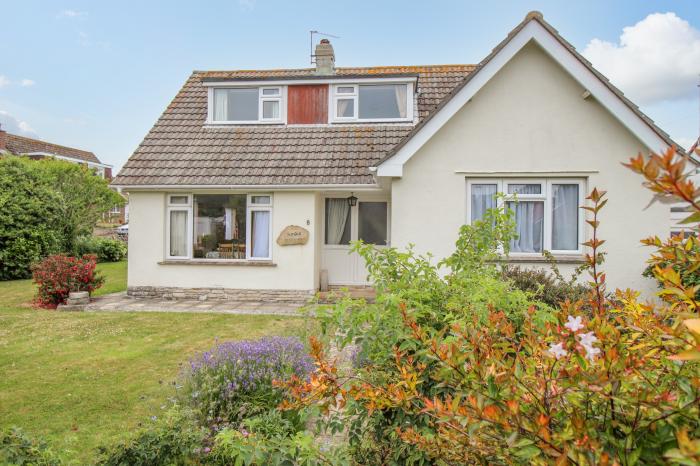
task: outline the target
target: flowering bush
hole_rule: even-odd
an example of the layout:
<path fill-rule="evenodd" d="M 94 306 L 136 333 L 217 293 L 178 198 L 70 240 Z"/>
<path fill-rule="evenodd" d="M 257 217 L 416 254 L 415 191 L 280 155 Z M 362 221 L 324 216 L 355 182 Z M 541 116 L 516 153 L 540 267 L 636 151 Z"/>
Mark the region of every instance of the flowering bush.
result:
<path fill-rule="evenodd" d="M 302 379 L 306 378 L 313 368 L 313 363 L 300 340 L 294 337 L 269 337 L 258 340 L 248 340 L 218 344 L 210 351 L 191 361 L 188 369 L 184 375 L 183 392 L 185 399 L 201 416 L 202 420 L 212 424 L 240 423 L 244 418 L 264 412 L 276 406 L 282 399 L 282 390 L 273 386 L 273 381 L 286 379 L 293 375 Z"/>
<path fill-rule="evenodd" d="M 597 217 L 606 202 L 604 193 L 593 189 L 586 206 L 593 235 L 586 245 L 591 292 L 585 301 L 563 302 L 550 321 L 527 318 L 521 323 L 493 305 L 485 318 L 453 318 L 461 309 L 454 309 L 448 318 L 430 310 L 444 304 L 433 299 L 425 287 L 397 293 L 394 285 L 379 287 L 378 303 L 401 316 L 402 326 L 392 329 L 396 337 L 385 342 L 393 346 L 391 363 L 371 358 L 369 364 L 346 377 L 325 354 L 320 342 L 312 340 L 312 353 L 318 364 L 309 381 L 293 378 L 286 384 L 293 396 L 282 405 L 288 409 L 314 405 L 331 414 L 332 422 L 352 426 L 358 426 L 356 444 L 365 446 L 360 462 L 421 461 L 448 464 L 661 464 L 699 464 L 700 456 L 700 324 L 697 294 L 700 286 L 686 287 L 672 265 L 685 260 L 688 267 L 700 267 L 700 257 L 659 246 L 670 266 L 655 265 L 654 274 L 663 283 L 662 304 L 642 303 L 634 290 L 617 290 L 613 301 L 608 299 Z M 648 186 L 658 193 L 690 202 L 700 219 L 700 192 L 685 177 L 686 171 L 672 152 L 646 160 L 640 157 L 631 161 L 630 167 L 646 175 Z M 453 259 L 472 258 L 470 242 L 460 241 Z M 402 271 L 411 269 L 398 262 L 394 280 L 409 281 Z M 434 274 L 428 271 L 410 279 L 416 283 Z M 527 312 L 532 318 L 536 311 L 532 306 Z M 377 445 L 369 453 L 365 445 Z"/>
<path fill-rule="evenodd" d="M 92 255 L 85 255 L 81 258 L 62 255 L 51 255 L 32 267 L 33 280 L 38 286 L 36 302 L 40 305 L 46 307 L 55 307 L 59 304 L 65 303 L 71 291 L 86 291 L 91 292 L 102 286 L 105 278 L 96 272 L 96 257 Z"/>

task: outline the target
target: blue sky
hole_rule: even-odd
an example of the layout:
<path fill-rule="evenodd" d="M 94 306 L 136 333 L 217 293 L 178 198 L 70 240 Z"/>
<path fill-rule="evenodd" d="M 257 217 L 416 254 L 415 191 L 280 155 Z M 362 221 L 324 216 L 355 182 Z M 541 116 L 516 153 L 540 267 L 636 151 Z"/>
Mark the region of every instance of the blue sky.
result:
<path fill-rule="evenodd" d="M 698 135 L 698 76 L 700 72 L 700 2 L 695 0 L 675 1 L 449 1 L 306 1 L 238 0 L 197 2 L 187 1 L 17 1 L 0 0 L 3 24 L 0 30 L 0 120 L 6 130 L 93 151 L 105 162 L 120 168 L 194 69 L 240 69 L 308 66 L 309 30 L 316 29 L 342 37 L 333 41 L 338 66 L 363 66 L 395 64 L 478 63 L 532 9 L 540 10 L 551 24 L 640 105 L 645 112 L 682 145 L 689 145 Z"/>

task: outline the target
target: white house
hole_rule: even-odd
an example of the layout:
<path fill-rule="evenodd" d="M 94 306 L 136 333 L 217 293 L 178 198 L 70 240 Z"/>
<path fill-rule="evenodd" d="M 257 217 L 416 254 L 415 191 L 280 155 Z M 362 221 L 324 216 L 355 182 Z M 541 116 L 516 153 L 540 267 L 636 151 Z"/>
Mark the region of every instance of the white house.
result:
<path fill-rule="evenodd" d="M 361 259 L 348 253 L 350 241 L 361 239 L 381 247 L 404 247 L 413 242 L 417 250 L 441 257 L 451 253 L 460 226 L 477 218 L 493 204 L 495 192 L 518 193 L 515 209 L 520 238 L 513 244 L 510 260 L 530 266 L 544 265 L 542 251 L 550 250 L 566 270 L 583 263 L 583 246 L 590 234 L 579 206 L 593 186 L 608 192 L 609 202 L 602 215 L 601 233 L 609 253 L 606 265 L 610 286 L 633 287 L 650 293 L 656 285 L 641 276 L 649 252 L 636 241 L 649 235 L 669 235 L 669 206 L 649 203 L 650 195 L 641 185 L 641 179 L 620 164 L 638 153 L 664 150 L 674 142 L 574 50 L 537 12 L 532 12 L 479 65 L 399 66 L 364 68 L 336 68 L 332 46 L 324 39 L 316 48 L 316 68 L 249 71 L 194 71 L 114 181 L 130 195 L 129 293 L 138 296 L 196 296 L 207 298 L 295 300 L 318 291 L 323 275 L 331 285 L 366 285 L 366 273 Z"/>

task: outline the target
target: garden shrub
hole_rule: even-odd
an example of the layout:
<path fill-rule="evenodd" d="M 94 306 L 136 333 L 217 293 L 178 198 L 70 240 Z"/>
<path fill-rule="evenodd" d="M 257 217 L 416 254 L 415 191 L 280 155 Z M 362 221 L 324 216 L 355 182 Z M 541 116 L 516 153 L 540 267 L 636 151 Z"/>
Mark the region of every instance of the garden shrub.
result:
<path fill-rule="evenodd" d="M 91 292 L 103 285 L 105 279 L 96 270 L 96 257 L 92 255 L 86 255 L 80 258 L 62 255 L 52 255 L 32 267 L 33 275 L 33 280 L 37 285 L 37 303 L 42 306 L 49 307 L 55 307 L 59 304 L 65 303 L 71 291 L 86 291 Z"/>
<path fill-rule="evenodd" d="M 566 281 L 541 269 L 527 269 L 516 266 L 505 266 L 502 270 L 502 277 L 518 289 L 531 294 L 534 298 L 539 300 L 551 307 L 555 308 L 568 299 L 569 301 L 573 302 L 586 299 L 590 292 L 590 288 L 583 284 L 578 283 L 574 280 Z"/>
<path fill-rule="evenodd" d="M 649 263 L 643 274 L 646 277 L 656 279 L 661 289 L 664 283 L 664 279 L 657 279 L 655 272 L 656 268 L 664 269 L 670 266 L 675 272 L 679 273 L 683 285 L 686 287 L 700 286 L 700 269 L 692 266 L 692 261 L 700 255 L 700 240 L 694 233 L 686 238 L 679 236 L 672 236 L 664 241 L 657 237 L 645 239 L 644 243 L 657 248 L 658 253 L 654 255 L 650 258 Z"/>
<path fill-rule="evenodd" d="M 103 466 L 150 466 L 193 465 L 202 464 L 202 457 L 205 453 L 203 443 L 207 434 L 207 430 L 198 426 L 190 412 L 176 407 L 167 412 L 163 419 L 156 419 L 154 426 L 139 432 L 130 439 L 108 447 L 99 447 L 99 459 L 96 464 Z"/>
<path fill-rule="evenodd" d="M 257 340 L 249 340 L 221 343 L 190 362 L 189 367 L 183 375 L 182 394 L 184 401 L 198 413 L 201 421 L 207 424 L 230 423 L 237 425 L 246 418 L 264 413 L 276 407 L 283 397 L 283 390 L 273 386 L 273 380 L 285 380 L 293 375 L 305 378 L 313 368 L 312 362 L 300 340 L 294 337 L 267 337 Z"/>
<path fill-rule="evenodd" d="M 393 348 L 410 345 L 411 336 L 397 307 L 400 302 L 409 307 L 420 324 L 440 332 L 448 331 L 451 327 L 468 322 L 474 325 L 488 325 L 490 314 L 496 310 L 503 312 L 517 331 L 528 321 L 542 326 L 555 320 L 555 311 L 550 305 L 536 299 L 533 293 L 518 289 L 511 281 L 503 280 L 498 264 L 501 254 L 507 253 L 510 241 L 515 236 L 512 210 L 494 210 L 487 211 L 484 221 L 477 221 L 460 229 L 454 253 L 443 261 L 435 263 L 430 255 L 419 255 L 410 247 L 404 251 L 388 248 L 377 249 L 370 245 L 355 242 L 353 249 L 365 259 L 370 279 L 377 289 L 376 302 L 372 304 L 347 298 L 332 306 L 321 307 L 315 310 L 324 331 L 340 348 L 352 343 L 358 347 L 354 359 L 364 362 L 358 372 L 367 383 L 381 386 L 399 375 Z M 353 460 L 360 464 L 380 464 L 387 461 L 399 464 L 425 463 L 431 461 L 424 453 L 399 438 L 397 428 L 410 424 L 419 429 L 428 426 L 428 417 L 419 413 L 409 413 L 391 406 L 380 409 L 368 409 L 365 405 L 349 402 L 344 413 L 349 415 L 328 429 L 347 428 Z M 445 392 L 439 383 L 425 379 L 421 387 L 426 393 L 437 394 Z"/>
<path fill-rule="evenodd" d="M 87 254 L 93 254 L 97 256 L 98 262 L 117 262 L 125 259 L 127 252 L 127 244 L 119 239 L 105 238 L 93 236 L 84 236 L 76 239 L 75 253 L 78 257 Z"/>
<path fill-rule="evenodd" d="M 61 464 L 59 458 L 48 446 L 44 441 L 33 438 L 24 433 L 21 429 L 12 427 L 0 433 L 0 465 L 41 466 L 57 466 Z"/>
<path fill-rule="evenodd" d="M 210 464 L 225 466 L 231 465 L 252 466 L 294 466 L 348 465 L 352 464 L 343 449 L 321 444 L 308 432 L 299 432 L 291 436 L 277 436 L 267 437 L 256 433 L 231 429 L 223 429 L 215 438 L 211 453 L 207 460 Z"/>
<path fill-rule="evenodd" d="M 45 182 L 44 174 L 34 162 L 16 157 L 6 156 L 0 158 L 0 232 L 0 280 L 11 280 L 31 277 L 30 265 L 50 254 L 58 253 L 64 250 L 65 240 L 61 233 L 55 227 L 62 221 L 58 207 L 60 200 L 58 193 Z"/>

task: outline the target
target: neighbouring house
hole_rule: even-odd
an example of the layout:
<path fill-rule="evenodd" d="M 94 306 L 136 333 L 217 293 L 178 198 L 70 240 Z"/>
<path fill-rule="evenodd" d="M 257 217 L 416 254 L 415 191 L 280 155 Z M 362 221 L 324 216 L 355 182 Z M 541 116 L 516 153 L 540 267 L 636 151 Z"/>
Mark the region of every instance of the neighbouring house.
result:
<path fill-rule="evenodd" d="M 639 238 L 670 233 L 669 207 L 651 200 L 639 177 L 621 165 L 633 155 L 667 149 L 674 142 L 564 40 L 537 12 L 532 12 L 480 64 L 336 68 L 333 48 L 326 39 L 316 46 L 315 68 L 230 71 L 194 71 L 113 182 L 130 195 L 128 294 L 136 296 L 287 300 L 306 297 L 325 285 L 366 285 L 367 275 L 362 259 L 349 252 L 351 241 L 360 239 L 381 247 L 414 248 L 441 258 L 451 253 L 461 225 L 479 218 L 486 209 L 498 205 L 497 192 L 517 194 L 519 202 L 508 205 L 515 210 L 519 239 L 513 243 L 509 261 L 527 266 L 546 266 L 542 252 L 549 249 L 568 272 L 583 263 L 583 243 L 591 235 L 580 206 L 593 186 L 608 192 L 609 202 L 602 215 L 600 231 L 609 254 L 605 265 L 610 286 L 625 286 L 651 293 L 656 283 L 641 276 L 649 251 L 638 244 Z"/>
<path fill-rule="evenodd" d="M 93 152 L 60 145 L 24 136 L 8 133 L 0 128 L 0 154 L 7 153 L 26 156 L 34 159 L 53 158 L 84 165 L 94 170 L 97 175 L 108 180 L 112 180 L 112 166 L 101 162 Z M 126 207 L 115 206 L 111 211 L 104 214 L 105 220 L 123 223 Z"/>

